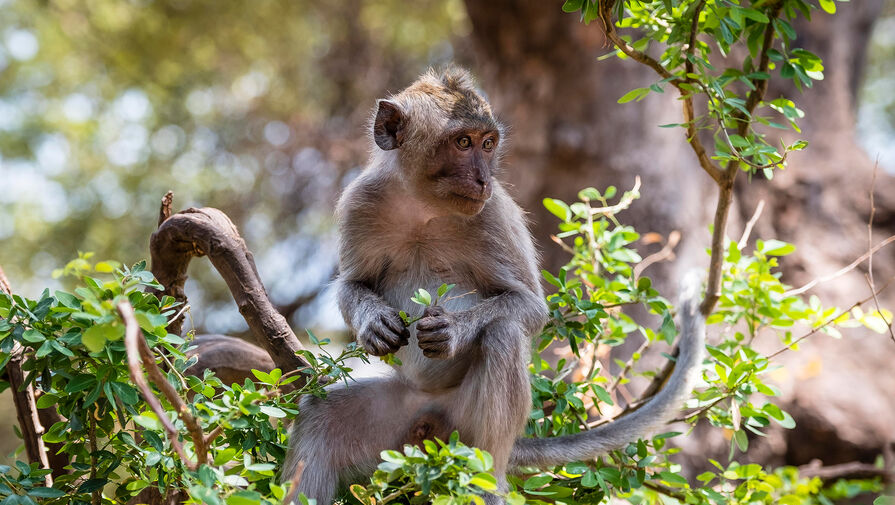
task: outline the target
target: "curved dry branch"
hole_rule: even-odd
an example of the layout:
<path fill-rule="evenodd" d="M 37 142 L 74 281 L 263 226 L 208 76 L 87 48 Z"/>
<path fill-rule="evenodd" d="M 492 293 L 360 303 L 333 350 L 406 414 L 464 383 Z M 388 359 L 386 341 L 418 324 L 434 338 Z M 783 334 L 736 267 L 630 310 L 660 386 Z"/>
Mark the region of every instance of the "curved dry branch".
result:
<path fill-rule="evenodd" d="M 192 258 L 207 255 L 228 286 L 241 313 L 259 344 L 265 349 L 279 368 L 286 372 L 308 366 L 297 354 L 303 347 L 282 315 L 275 310 L 268 297 L 257 271 L 252 254 L 232 222 L 222 211 L 212 208 L 190 208 L 166 218 L 165 206 L 170 207 L 170 195 L 165 196 L 160 214 L 161 224 L 150 240 L 152 271 L 156 278 L 165 288 L 164 293 L 173 296 L 179 301 L 186 303 L 183 287 L 187 277 L 187 268 Z M 169 331 L 179 333 L 183 318 L 178 318 L 169 325 Z"/>
<path fill-rule="evenodd" d="M 179 413 L 192 434 L 196 427 L 201 436 L 201 430 L 182 400 L 158 368 L 155 359 L 144 338 L 135 317 L 133 308 L 127 301 L 123 301 L 117 305 L 117 310 L 125 324 L 125 345 L 127 352 L 127 359 L 131 379 L 137 387 L 165 430 L 172 447 L 186 466 L 191 470 L 196 471 L 198 464 L 189 459 L 179 439 L 179 433 L 167 415 L 165 410 L 151 389 L 141 369 L 141 361 L 148 374 L 156 385 L 165 395 Z M 204 463 L 208 453 L 203 448 L 204 436 L 193 437 L 196 450 L 200 462 Z M 191 422 L 187 421 L 189 417 Z"/>
<path fill-rule="evenodd" d="M 36 403 L 35 391 L 33 383 L 27 383 L 23 369 L 25 358 L 25 350 L 19 343 L 15 341 L 6 368 L 7 376 L 12 392 L 14 404 L 26 451 L 29 461 L 39 463 L 42 468 L 50 468 L 47 449 L 42 437 L 46 430 L 40 420 Z M 12 290 L 4 271 L 0 267 L 0 292 L 12 295 Z M 46 475 L 45 480 L 46 486 L 52 486 L 52 475 Z"/>

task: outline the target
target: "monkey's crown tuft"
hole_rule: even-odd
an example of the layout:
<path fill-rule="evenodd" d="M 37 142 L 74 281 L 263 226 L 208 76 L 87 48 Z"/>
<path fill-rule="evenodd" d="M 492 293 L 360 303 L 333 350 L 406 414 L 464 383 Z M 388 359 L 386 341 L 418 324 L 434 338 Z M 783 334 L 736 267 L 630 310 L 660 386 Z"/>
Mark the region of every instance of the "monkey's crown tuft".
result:
<path fill-rule="evenodd" d="M 503 130 L 492 114 L 492 109 L 483 94 L 477 88 L 475 82 L 468 70 L 452 65 L 441 70 L 431 69 L 395 97 L 401 101 L 417 102 L 426 101 L 442 112 L 446 120 L 454 125 L 483 129 Z"/>

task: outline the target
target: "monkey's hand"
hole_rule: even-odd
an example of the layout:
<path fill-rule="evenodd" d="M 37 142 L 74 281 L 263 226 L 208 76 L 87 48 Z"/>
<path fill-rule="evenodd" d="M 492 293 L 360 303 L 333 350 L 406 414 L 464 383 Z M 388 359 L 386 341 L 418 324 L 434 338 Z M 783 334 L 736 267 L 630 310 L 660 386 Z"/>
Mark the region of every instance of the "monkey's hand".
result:
<path fill-rule="evenodd" d="M 426 308 L 422 316 L 417 323 L 417 338 L 419 347 L 423 350 L 424 356 L 437 359 L 446 359 L 454 357 L 464 346 L 464 340 L 466 324 L 460 313 L 447 313 L 442 306 L 432 306 Z"/>
<path fill-rule="evenodd" d="M 404 324 L 397 310 L 383 305 L 370 313 L 359 329 L 357 335 L 357 342 L 365 351 L 372 355 L 381 356 L 396 352 L 399 348 L 407 344 L 409 340 L 409 330 Z"/>

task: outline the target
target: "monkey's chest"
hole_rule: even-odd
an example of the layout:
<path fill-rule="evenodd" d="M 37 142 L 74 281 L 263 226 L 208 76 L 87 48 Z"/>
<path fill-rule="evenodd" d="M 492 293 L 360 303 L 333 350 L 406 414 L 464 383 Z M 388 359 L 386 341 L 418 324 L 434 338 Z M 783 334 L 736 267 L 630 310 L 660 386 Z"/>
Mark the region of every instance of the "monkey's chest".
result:
<path fill-rule="evenodd" d="M 411 318 L 418 318 L 426 308 L 412 300 L 420 289 L 426 290 L 431 297 L 432 302 L 444 307 L 448 312 L 458 312 L 476 305 L 480 300 L 480 296 L 473 284 L 462 272 L 443 264 L 414 263 L 402 268 L 390 268 L 379 292 L 388 305 L 405 312 Z M 448 388 L 461 382 L 469 367 L 470 361 L 466 356 L 456 356 L 450 359 L 434 359 L 424 356 L 418 345 L 415 325 L 411 325 L 409 343 L 398 351 L 397 356 L 402 361 L 402 365 L 395 367 L 396 372 L 424 390 L 438 390 Z M 444 284 L 455 285 L 447 292 L 438 297 L 439 288 Z"/>

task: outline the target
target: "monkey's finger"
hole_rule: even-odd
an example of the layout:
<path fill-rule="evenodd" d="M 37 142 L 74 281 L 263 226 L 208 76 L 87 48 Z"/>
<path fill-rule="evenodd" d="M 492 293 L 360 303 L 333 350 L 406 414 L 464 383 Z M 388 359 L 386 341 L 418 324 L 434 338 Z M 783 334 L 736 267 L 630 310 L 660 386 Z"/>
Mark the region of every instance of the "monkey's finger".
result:
<path fill-rule="evenodd" d="M 424 317 L 417 322 L 417 331 L 430 331 L 438 329 L 446 328 L 450 324 L 449 320 L 443 317 Z"/>
<path fill-rule="evenodd" d="M 384 325 L 395 334 L 400 334 L 405 328 L 404 324 L 400 317 L 397 313 L 384 313 L 380 315 L 380 322 Z"/>
<path fill-rule="evenodd" d="M 428 345 L 437 345 L 442 344 L 450 340 L 450 335 L 446 333 L 442 332 L 418 332 L 417 337 L 419 343 L 421 347 Z"/>
<path fill-rule="evenodd" d="M 377 351 L 375 355 L 380 356 L 395 352 L 401 347 L 383 338 L 378 338 L 380 339 L 375 339 L 373 343 L 374 347 Z"/>
<path fill-rule="evenodd" d="M 441 306 L 428 306 L 424 311 L 423 316 L 424 318 L 429 317 L 433 317 L 442 316 L 446 313 L 445 309 Z"/>

